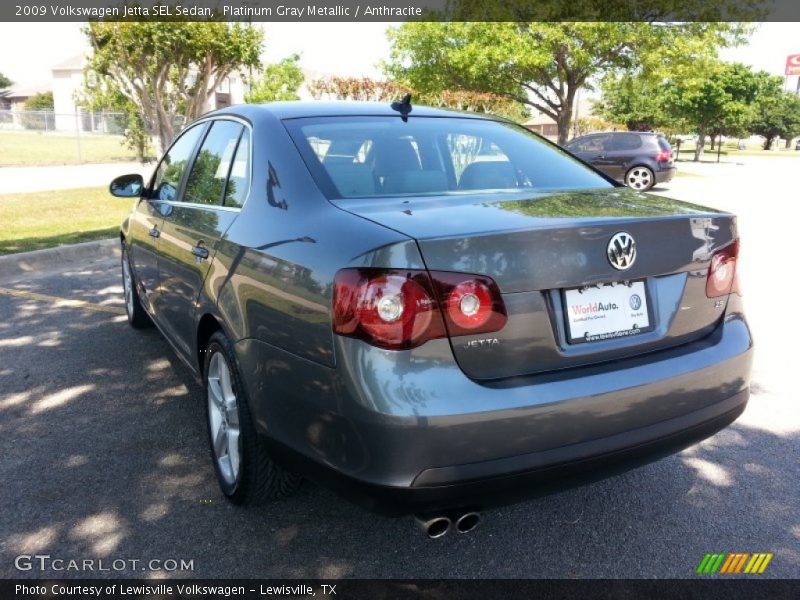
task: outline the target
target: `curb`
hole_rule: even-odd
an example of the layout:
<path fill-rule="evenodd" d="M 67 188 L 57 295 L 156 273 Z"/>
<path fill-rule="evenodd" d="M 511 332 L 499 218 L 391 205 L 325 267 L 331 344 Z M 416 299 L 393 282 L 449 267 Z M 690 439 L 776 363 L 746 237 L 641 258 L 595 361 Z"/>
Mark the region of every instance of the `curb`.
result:
<path fill-rule="evenodd" d="M 9 255 L 0 257 L 0 279 L 29 276 L 58 269 L 63 269 L 86 263 L 120 256 L 120 242 L 118 238 L 87 242 Z"/>

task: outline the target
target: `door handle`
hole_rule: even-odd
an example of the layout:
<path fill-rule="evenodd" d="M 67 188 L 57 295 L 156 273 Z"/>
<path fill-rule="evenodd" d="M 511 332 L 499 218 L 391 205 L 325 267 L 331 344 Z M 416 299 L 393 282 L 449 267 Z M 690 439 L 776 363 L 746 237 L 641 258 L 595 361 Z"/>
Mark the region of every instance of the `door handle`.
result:
<path fill-rule="evenodd" d="M 601 154 L 602 155 L 598 155 L 594 158 L 599 159 L 605 159 L 606 157 L 605 155 Z"/>
<path fill-rule="evenodd" d="M 160 236 L 160 232 L 155 225 L 152 229 L 150 229 L 148 233 L 149 233 L 150 237 L 157 238 Z"/>
<path fill-rule="evenodd" d="M 197 242 L 197 245 L 193 246 L 191 250 L 193 255 L 201 259 L 207 259 L 209 255 L 208 249 L 204 247 L 204 243 L 202 240 Z"/>

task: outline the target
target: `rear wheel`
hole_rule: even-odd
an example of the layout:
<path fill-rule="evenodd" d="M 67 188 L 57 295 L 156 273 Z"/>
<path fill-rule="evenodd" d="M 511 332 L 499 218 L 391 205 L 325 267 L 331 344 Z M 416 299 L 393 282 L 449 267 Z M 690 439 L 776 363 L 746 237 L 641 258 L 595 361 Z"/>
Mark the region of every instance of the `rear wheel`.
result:
<path fill-rule="evenodd" d="M 151 325 L 150 319 L 141 303 L 137 292 L 136 285 L 125 244 L 123 242 L 121 253 L 121 261 L 123 285 L 126 312 L 129 324 L 135 328 L 144 328 Z"/>
<path fill-rule="evenodd" d="M 632 168 L 626 173 L 625 180 L 625 184 L 633 189 L 640 191 L 647 191 L 652 188 L 655 183 L 655 177 L 653 171 L 649 168 L 645 166 L 637 166 Z"/>
<path fill-rule="evenodd" d="M 205 383 L 207 399 L 207 420 L 210 449 L 219 485 L 226 497 L 235 504 L 255 505 L 290 495 L 300 485 L 299 477 L 275 464 L 268 454 L 263 441 L 258 435 L 253 424 L 245 392 L 236 364 L 231 344 L 222 332 L 217 332 L 211 338 L 205 352 Z"/>

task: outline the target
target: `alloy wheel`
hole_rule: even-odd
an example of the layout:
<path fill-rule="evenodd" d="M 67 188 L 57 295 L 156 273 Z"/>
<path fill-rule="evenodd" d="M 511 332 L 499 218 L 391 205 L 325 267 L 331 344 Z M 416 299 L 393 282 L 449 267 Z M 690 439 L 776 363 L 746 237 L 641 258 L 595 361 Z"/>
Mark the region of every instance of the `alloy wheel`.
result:
<path fill-rule="evenodd" d="M 239 442 L 240 436 L 240 429 L 238 411 L 238 401 L 232 385 L 230 368 L 223 354 L 217 351 L 212 356 L 209 363 L 207 382 L 207 393 L 208 413 L 213 452 L 222 478 L 229 484 L 234 484 L 238 477 L 241 459 Z"/>
<path fill-rule="evenodd" d="M 637 167 L 630 170 L 626 178 L 626 184 L 633 189 L 641 190 L 645 190 L 650 188 L 653 182 L 653 176 L 651 171 L 644 167 Z"/>

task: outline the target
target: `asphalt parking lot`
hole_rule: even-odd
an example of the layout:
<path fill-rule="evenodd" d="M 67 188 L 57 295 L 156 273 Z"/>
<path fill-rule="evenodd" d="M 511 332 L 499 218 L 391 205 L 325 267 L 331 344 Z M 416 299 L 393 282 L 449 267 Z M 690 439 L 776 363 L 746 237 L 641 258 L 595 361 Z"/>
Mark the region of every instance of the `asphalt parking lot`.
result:
<path fill-rule="evenodd" d="M 757 346 L 753 393 L 746 413 L 730 428 L 680 454 L 603 482 L 486 513 L 480 527 L 471 534 L 428 540 L 410 520 L 376 517 L 312 484 L 305 484 L 295 498 L 252 510 L 229 506 L 218 492 L 205 440 L 204 407 L 200 388 L 155 330 L 134 331 L 125 324 L 118 264 L 109 260 L 16 281 L 0 281 L 0 507 L 0 577 L 146 576 L 151 577 L 379 577 L 384 578 L 501 577 L 691 577 L 706 552 L 774 552 L 774 557 L 763 577 L 798 577 L 800 570 L 800 406 L 794 384 L 798 332 L 797 285 L 799 156 L 749 159 L 740 164 L 685 166 L 697 175 L 680 177 L 658 193 L 730 210 L 740 215 L 743 289 Z M 194 570 L 142 571 L 141 564 L 110 572 L 16 570 L 15 556 L 41 553 L 60 559 L 192 560 Z"/>

